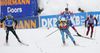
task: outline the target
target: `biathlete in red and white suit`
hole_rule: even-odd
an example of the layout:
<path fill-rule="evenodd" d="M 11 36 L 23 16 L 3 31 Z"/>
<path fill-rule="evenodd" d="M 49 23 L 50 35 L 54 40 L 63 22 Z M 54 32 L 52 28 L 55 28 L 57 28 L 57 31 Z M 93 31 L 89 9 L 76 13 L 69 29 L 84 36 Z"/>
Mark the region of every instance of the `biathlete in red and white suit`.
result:
<path fill-rule="evenodd" d="M 90 37 L 92 38 L 94 26 L 94 19 L 96 22 L 96 27 L 98 22 L 96 18 L 97 17 L 94 17 L 91 13 L 89 17 L 87 17 L 87 19 L 85 21 L 85 27 L 87 27 L 87 31 L 86 34 L 87 36 L 90 30 L 90 26 L 91 28 L 91 36 Z M 88 20 L 88 24 L 86 26 L 86 24 Z"/>

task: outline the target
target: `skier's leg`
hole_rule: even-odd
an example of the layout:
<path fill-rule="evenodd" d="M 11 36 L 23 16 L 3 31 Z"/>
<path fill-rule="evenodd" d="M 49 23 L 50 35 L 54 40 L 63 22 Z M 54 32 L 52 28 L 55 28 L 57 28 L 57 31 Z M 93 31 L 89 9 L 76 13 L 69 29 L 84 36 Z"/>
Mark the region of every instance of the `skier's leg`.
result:
<path fill-rule="evenodd" d="M 11 32 L 14 34 L 18 41 L 19 42 L 21 42 L 14 29 L 12 28 Z"/>
<path fill-rule="evenodd" d="M 68 39 L 68 35 L 66 35 L 67 40 Z"/>
<path fill-rule="evenodd" d="M 62 40 L 65 45 L 65 43 L 64 32 L 65 31 L 60 30 L 60 32 L 62 36 Z"/>
<path fill-rule="evenodd" d="M 6 29 L 6 43 L 8 43 L 8 39 L 9 33 L 8 29 Z"/>
<path fill-rule="evenodd" d="M 76 32 L 78 36 L 81 36 L 76 29 L 70 19 L 70 25 L 75 32 Z"/>
<path fill-rule="evenodd" d="M 87 36 L 90 30 L 90 26 L 88 26 L 87 28 L 87 32 L 86 34 Z"/>
<path fill-rule="evenodd" d="M 72 42 L 75 41 L 73 37 L 72 37 L 70 32 L 67 32 L 67 34 L 70 38 Z"/>
<path fill-rule="evenodd" d="M 91 26 L 91 36 L 90 37 L 92 38 L 94 26 Z"/>
<path fill-rule="evenodd" d="M 72 37 L 70 32 L 68 31 L 66 31 L 66 34 L 70 37 L 71 41 L 75 44 L 74 45 L 76 44 L 74 38 Z"/>

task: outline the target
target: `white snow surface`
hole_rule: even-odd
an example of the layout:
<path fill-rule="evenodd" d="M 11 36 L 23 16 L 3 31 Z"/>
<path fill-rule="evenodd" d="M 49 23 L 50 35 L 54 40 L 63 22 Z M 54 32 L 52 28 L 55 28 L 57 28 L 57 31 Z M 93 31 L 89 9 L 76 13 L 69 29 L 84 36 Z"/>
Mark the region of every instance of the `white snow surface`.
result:
<path fill-rule="evenodd" d="M 100 26 L 96 27 L 94 27 L 94 34 L 96 34 L 92 37 L 94 38 L 95 35 L 95 39 L 96 40 L 92 40 L 79 37 L 73 36 L 74 35 L 76 34 L 72 28 L 70 28 L 70 31 L 71 33 L 77 44 L 81 45 L 79 46 L 74 46 L 71 40 L 69 39 L 71 38 L 66 39 L 66 46 L 63 46 L 60 32 L 59 30 L 50 36 L 46 38 L 44 37 L 47 35 L 56 30 L 58 28 L 51 28 L 49 29 L 45 28 L 29 29 L 17 29 L 16 32 L 17 33 L 19 37 L 22 41 L 23 42 L 27 44 L 29 44 L 29 46 L 27 46 L 19 44 L 13 34 L 10 32 L 9 37 L 9 43 L 8 47 L 5 43 L 5 35 L 6 37 L 5 31 L 2 27 L 0 30 L 0 53 L 100 53 L 100 34 L 99 36 L 100 32 L 99 34 L 100 30 Z M 80 34 L 85 35 L 84 32 L 86 28 L 83 26 L 79 27 L 76 27 L 76 28 Z"/>
<path fill-rule="evenodd" d="M 67 6 L 66 4 L 68 4 L 69 11 L 76 13 L 80 12 L 78 10 L 79 7 L 85 11 L 85 12 L 96 11 L 100 11 L 100 0 L 39 0 L 39 3 L 38 1 L 40 9 L 42 9 L 43 7 L 44 11 L 40 14 L 43 15 L 50 15 L 59 14 L 64 11 Z"/>

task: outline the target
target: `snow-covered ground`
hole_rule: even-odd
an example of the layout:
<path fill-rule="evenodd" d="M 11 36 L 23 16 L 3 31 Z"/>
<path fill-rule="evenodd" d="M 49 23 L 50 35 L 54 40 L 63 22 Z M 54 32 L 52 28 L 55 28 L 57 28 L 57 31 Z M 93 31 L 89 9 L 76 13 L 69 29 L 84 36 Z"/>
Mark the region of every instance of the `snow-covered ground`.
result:
<path fill-rule="evenodd" d="M 75 13 L 78 12 L 78 8 L 80 7 L 82 9 L 86 12 L 93 11 L 100 11 L 100 0 L 39 0 L 40 2 L 39 1 L 39 6 L 42 10 L 43 7 L 44 11 L 40 14 L 43 15 L 50 15 L 59 14 L 64 11 L 64 10 L 67 6 L 66 3 L 70 4 L 68 6 L 69 10 Z"/>
<path fill-rule="evenodd" d="M 17 29 L 16 31 L 18 35 L 23 42 L 27 44 L 29 44 L 29 46 L 27 46 L 19 44 L 13 34 L 10 32 L 9 39 L 9 43 L 8 47 L 6 44 L 5 46 L 5 30 L 2 29 L 4 28 L 0 29 L 0 53 L 100 53 L 100 34 L 99 36 L 100 32 L 99 34 L 100 28 L 100 26 L 96 27 L 94 30 L 95 36 L 95 40 L 85 39 L 86 38 L 77 37 L 73 36 L 73 37 L 77 43 L 78 44 L 81 46 L 74 46 L 70 39 L 71 38 L 66 39 L 66 44 L 68 45 L 64 46 L 63 46 L 61 38 L 61 35 L 59 31 L 56 32 L 50 36 L 46 38 L 44 37 L 47 35 L 52 32 L 56 30 L 58 28 L 50 28 L 49 30 L 46 28 L 30 29 Z M 84 35 L 85 27 L 83 26 L 79 27 L 76 27 L 76 28 L 80 34 Z M 70 27 L 70 33 L 71 31 L 72 35 L 76 34 Z M 95 32 L 96 29 L 96 34 Z"/>

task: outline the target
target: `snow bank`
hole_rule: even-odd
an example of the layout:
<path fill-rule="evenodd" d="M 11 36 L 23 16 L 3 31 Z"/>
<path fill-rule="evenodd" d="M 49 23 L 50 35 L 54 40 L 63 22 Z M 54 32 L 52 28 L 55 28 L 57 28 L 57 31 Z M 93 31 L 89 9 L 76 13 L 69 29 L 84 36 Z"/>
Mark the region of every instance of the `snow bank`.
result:
<path fill-rule="evenodd" d="M 99 8 L 100 4 L 99 6 L 100 0 L 40 0 L 39 5 L 39 7 L 44 9 L 44 11 L 40 14 L 43 15 L 49 15 L 58 14 L 62 12 L 62 10 L 63 12 L 66 6 L 67 6 L 66 3 L 70 4 L 69 5 L 68 7 L 70 11 L 74 12 L 74 13 L 78 12 L 78 8 L 80 7 L 81 8 L 86 12 L 91 11 L 100 11 L 100 6 Z"/>

